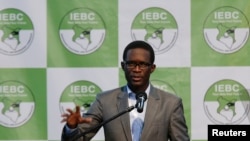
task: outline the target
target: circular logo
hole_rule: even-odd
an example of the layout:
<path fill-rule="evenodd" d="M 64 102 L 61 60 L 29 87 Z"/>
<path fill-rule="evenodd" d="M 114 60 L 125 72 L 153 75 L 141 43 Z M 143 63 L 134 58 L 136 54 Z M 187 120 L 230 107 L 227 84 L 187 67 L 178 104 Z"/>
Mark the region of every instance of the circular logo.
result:
<path fill-rule="evenodd" d="M 95 99 L 97 94 L 103 91 L 95 84 L 91 82 L 82 80 L 83 81 L 78 81 L 74 82 L 65 88 L 61 96 L 60 101 L 60 109 L 61 113 L 65 113 L 67 108 L 73 109 L 77 106 L 80 106 L 81 110 L 82 113 L 86 112 L 89 108 Z"/>
<path fill-rule="evenodd" d="M 156 87 L 162 90 L 176 95 L 176 92 L 172 86 L 166 82 L 159 80 L 151 80 L 151 83 Z"/>
<path fill-rule="evenodd" d="M 173 15 L 164 9 L 156 7 L 151 7 L 153 8 L 148 8 L 140 12 L 135 18 L 132 24 L 131 29 L 131 35 L 133 40 L 143 40 L 147 42 L 152 45 L 154 49 L 156 54 L 160 54 L 165 52 L 169 50 L 174 44 L 176 41 L 178 34 L 178 27 L 175 18 L 172 16 Z"/>
<path fill-rule="evenodd" d="M 222 7 L 215 10 L 210 13 L 205 21 L 203 29 L 204 37 L 208 45 L 214 50 L 220 53 L 222 53 L 227 54 L 236 52 L 244 46 L 248 39 L 249 33 L 249 22 L 244 14 L 239 10 L 235 8 L 231 7 Z"/>
<path fill-rule="evenodd" d="M 71 11 L 65 15 L 60 24 L 60 28 L 59 35 L 60 33 L 60 38 L 64 46 L 71 52 L 80 55 L 84 55 L 89 54 L 93 52 L 99 48 L 103 42 L 105 37 L 106 29 L 104 21 L 102 19 L 99 14 L 94 11 L 90 9 L 84 8 L 79 8 Z"/>
<path fill-rule="evenodd" d="M 7 55 L 16 55 L 21 53 L 28 49 L 32 42 L 34 37 L 34 28 L 32 22 L 28 16 L 23 12 L 17 9 L 9 8 L 11 9 L 5 9 L 0 11 L 0 53 Z"/>
<path fill-rule="evenodd" d="M 226 80 L 221 80 L 211 85 L 209 89 L 208 89 L 204 98 L 204 109 L 207 116 L 213 123 L 218 124 L 237 124 L 241 122 L 242 120 L 246 118 L 249 112 L 250 100 L 249 94 L 242 84 L 233 80 L 225 79 Z"/>
<path fill-rule="evenodd" d="M 14 81 L 7 81 L 0 84 L 0 124 L 6 127 L 17 127 L 22 125 L 28 121 L 31 117 L 33 113 L 35 106 L 34 99 L 33 95 L 31 91 L 27 86 L 20 82 Z"/>

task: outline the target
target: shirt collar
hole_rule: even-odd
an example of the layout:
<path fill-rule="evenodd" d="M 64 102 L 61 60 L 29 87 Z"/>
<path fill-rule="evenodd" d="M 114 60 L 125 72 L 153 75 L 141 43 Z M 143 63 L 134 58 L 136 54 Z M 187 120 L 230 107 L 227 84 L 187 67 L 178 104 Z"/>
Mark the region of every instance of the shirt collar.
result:
<path fill-rule="evenodd" d="M 150 84 L 149 84 L 145 92 L 147 95 L 147 97 L 150 91 Z M 127 86 L 126 85 L 127 90 L 127 94 L 133 93 L 135 92 L 132 92 L 130 88 Z"/>

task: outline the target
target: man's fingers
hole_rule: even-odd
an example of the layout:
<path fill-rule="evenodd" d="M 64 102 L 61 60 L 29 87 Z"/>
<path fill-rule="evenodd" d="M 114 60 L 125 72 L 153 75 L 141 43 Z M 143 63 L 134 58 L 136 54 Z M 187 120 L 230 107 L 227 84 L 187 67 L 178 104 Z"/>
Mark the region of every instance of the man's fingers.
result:
<path fill-rule="evenodd" d="M 80 106 L 76 106 L 76 113 L 79 113 L 80 111 Z"/>
<path fill-rule="evenodd" d="M 69 122 L 69 119 L 71 123 L 73 121 L 77 122 L 78 121 L 80 123 L 84 123 L 82 122 L 87 123 L 92 121 L 92 120 L 88 118 L 82 118 L 80 115 L 80 106 L 76 106 L 75 109 L 75 111 L 71 109 L 66 109 L 67 112 L 62 114 L 61 116 L 63 119 L 62 118 L 61 123 L 64 122 Z"/>
<path fill-rule="evenodd" d="M 73 114 L 73 111 L 71 109 L 67 109 L 65 110 L 71 114 Z"/>
<path fill-rule="evenodd" d="M 61 123 L 66 122 L 68 120 L 64 118 L 61 120 Z"/>
<path fill-rule="evenodd" d="M 60 116 L 62 117 L 68 117 L 70 115 L 65 113 Z"/>

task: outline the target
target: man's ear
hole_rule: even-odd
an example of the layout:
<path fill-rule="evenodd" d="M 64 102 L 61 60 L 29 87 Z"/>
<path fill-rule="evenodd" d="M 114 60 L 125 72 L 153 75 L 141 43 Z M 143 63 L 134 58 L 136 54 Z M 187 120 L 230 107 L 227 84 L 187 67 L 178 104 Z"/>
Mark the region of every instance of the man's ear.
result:
<path fill-rule="evenodd" d="M 153 73 L 156 68 L 156 65 L 154 64 L 152 65 L 151 66 L 151 73 Z"/>
<path fill-rule="evenodd" d="M 125 67 L 125 63 L 123 62 L 121 62 L 121 67 L 124 71 Z"/>

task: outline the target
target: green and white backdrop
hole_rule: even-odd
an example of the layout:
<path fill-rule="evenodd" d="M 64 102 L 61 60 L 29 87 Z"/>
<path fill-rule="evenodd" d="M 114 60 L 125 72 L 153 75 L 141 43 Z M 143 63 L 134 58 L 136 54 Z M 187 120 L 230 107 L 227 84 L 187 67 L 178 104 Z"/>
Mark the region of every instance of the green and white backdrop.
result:
<path fill-rule="evenodd" d="M 134 40 L 145 40 L 155 48 L 157 69 L 151 77 L 152 84 L 164 90 L 169 91 L 179 96 L 183 99 L 185 115 L 192 141 L 207 141 L 207 124 L 249 124 L 250 116 L 249 112 L 250 106 L 249 90 L 250 86 L 250 43 L 249 39 L 250 1 L 244 0 L 104 0 L 0 0 L 0 140 L 36 140 L 55 141 L 60 140 L 61 131 L 64 124 L 60 123 L 62 114 L 66 108 L 72 108 L 76 105 L 81 105 L 81 111 L 85 112 L 95 97 L 97 93 L 118 87 L 126 84 L 120 64 L 123 49 L 130 42 Z M 101 130 L 93 140 L 103 140 L 103 130 Z"/>

